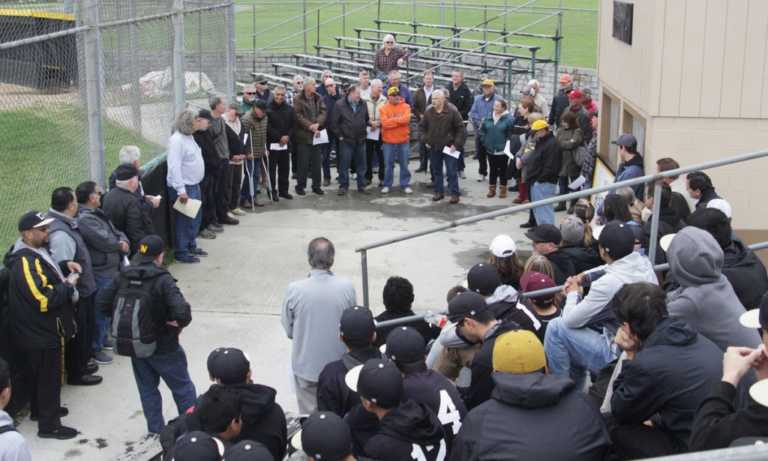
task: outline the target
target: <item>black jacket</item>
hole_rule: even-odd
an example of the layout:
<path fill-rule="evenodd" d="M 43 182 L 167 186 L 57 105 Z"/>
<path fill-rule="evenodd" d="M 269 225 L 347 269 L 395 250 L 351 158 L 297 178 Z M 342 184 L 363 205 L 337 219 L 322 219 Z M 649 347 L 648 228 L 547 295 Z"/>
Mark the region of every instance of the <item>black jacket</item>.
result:
<path fill-rule="evenodd" d="M 696 204 L 696 209 L 702 208 L 706 208 L 709 202 L 712 200 L 721 198 L 716 192 L 715 188 L 708 188 L 703 190 L 701 196 Z"/>
<path fill-rule="evenodd" d="M 579 273 L 576 269 L 574 262 L 570 254 L 560 249 L 560 250 L 547 254 L 546 258 L 552 263 L 555 274 L 555 281 L 557 285 L 562 285 L 568 277 L 575 275 Z"/>
<path fill-rule="evenodd" d="M 678 192 L 672 191 L 671 198 L 670 207 L 675 210 L 679 218 L 683 221 L 687 221 L 688 217 L 691 213 L 690 207 L 687 200 L 682 194 Z"/>
<path fill-rule="evenodd" d="M 423 320 L 418 320 L 406 325 L 417 330 L 422 336 L 427 344 L 431 341 L 437 339 L 440 333 L 440 328 Z M 402 318 L 417 315 L 411 310 L 400 313 L 385 310 L 375 318 L 376 323 L 380 322 Z M 377 348 L 386 343 L 386 339 L 390 332 L 397 327 L 387 327 L 377 328 L 377 335 L 375 344 Z"/>
<path fill-rule="evenodd" d="M 519 328 L 530 331 L 538 336 L 542 326 L 533 312 L 525 304 L 518 303 L 518 299 L 506 299 L 489 304 L 488 308 L 493 311 L 497 319 L 503 322 L 513 322 L 519 326 Z"/>
<path fill-rule="evenodd" d="M 218 154 L 213 136 L 210 132 L 210 130 L 205 130 L 203 131 L 197 131 L 193 134 L 193 138 L 201 149 L 201 153 L 203 158 L 205 169 L 205 176 L 211 176 L 221 169 L 222 161 Z"/>
<path fill-rule="evenodd" d="M 8 290 L 8 329 L 13 344 L 20 349 L 54 349 L 60 347 L 62 336 L 70 336 L 73 314 L 71 299 L 75 288 L 62 282 L 55 268 L 36 252 L 24 245 L 14 251 L 13 246 L 5 256 L 3 263 L 9 273 Z M 65 332 L 64 325 L 68 326 Z"/>
<path fill-rule="evenodd" d="M 327 411 L 335 413 L 343 418 L 352 408 L 361 404 L 360 397 L 347 386 L 345 379 L 347 372 L 356 366 L 364 364 L 367 360 L 382 357 L 377 348 L 370 347 L 364 349 L 348 352 L 339 360 L 327 364 L 319 375 L 317 387 L 317 410 L 322 411 Z"/>
<path fill-rule="evenodd" d="M 179 347 L 178 337 L 182 329 L 192 321 L 190 306 L 177 286 L 176 281 L 166 269 L 150 263 L 133 264 L 115 276 L 108 286 L 98 291 L 96 298 L 96 308 L 109 315 L 113 312 L 115 299 L 120 283 L 121 278 L 149 281 L 150 285 L 148 289 L 151 294 L 152 303 L 152 315 L 156 329 L 157 345 L 155 354 L 171 353 Z M 177 321 L 179 327 L 171 326 L 165 322 Z"/>
<path fill-rule="evenodd" d="M 724 261 L 722 271 L 733 287 L 742 305 L 749 309 L 757 308 L 763 295 L 768 292 L 768 276 L 765 266 L 752 250 L 748 249 L 739 239 L 733 239 L 730 245 L 724 248 Z"/>
<path fill-rule="evenodd" d="M 230 159 L 236 155 L 246 155 L 244 142 L 245 140 L 245 130 L 241 128 L 240 133 L 236 133 L 229 125 L 225 123 L 225 130 L 227 138 L 228 143 L 228 147 L 230 154 Z"/>
<path fill-rule="evenodd" d="M 562 160 L 561 150 L 554 135 L 550 132 L 540 138 L 536 142 L 536 146 L 528 161 L 530 163 L 526 180 L 532 184 L 536 182 L 557 184 Z"/>
<path fill-rule="evenodd" d="M 604 264 L 596 251 L 591 247 L 588 248 L 582 245 L 565 245 L 560 247 L 558 254 L 562 255 L 563 259 L 567 258 L 571 263 L 569 266 L 566 262 L 566 269 L 572 265 L 575 275 Z"/>
<path fill-rule="evenodd" d="M 474 100 L 472 93 L 466 84 L 463 81 L 458 88 L 454 88 L 453 84 L 448 85 L 449 96 L 448 101 L 456 107 L 464 121 L 468 120 L 468 115 Z"/>
<path fill-rule="evenodd" d="M 443 460 L 447 453 L 447 446 L 442 427 L 436 416 L 427 406 L 411 401 L 406 401 L 382 418 L 378 433 L 369 440 L 365 446 L 365 452 L 367 457 L 380 461 L 400 461 L 414 459 L 429 461 Z M 420 452 L 415 456 L 411 454 Z"/>
<path fill-rule="evenodd" d="M 467 408 L 471 410 L 489 399 L 494 387 L 494 383 L 492 377 L 493 370 L 492 361 L 492 355 L 496 338 L 502 334 L 508 331 L 520 329 L 519 325 L 513 322 L 504 322 L 499 324 L 491 334 L 484 340 L 481 348 L 476 354 L 473 359 L 470 367 L 471 373 L 471 383 L 469 389 L 465 390 L 464 400 Z"/>
<path fill-rule="evenodd" d="M 105 277 L 112 277 L 119 269 L 122 257 L 120 243 L 128 240 L 126 235 L 117 229 L 108 218 L 102 209 L 94 209 L 86 207 L 80 207 L 77 220 L 80 233 L 88 248 L 90 254 L 94 274 Z"/>
<path fill-rule="evenodd" d="M 148 215 L 142 212 L 140 200 L 135 194 L 122 188 L 116 187 L 108 192 L 104 197 L 102 201 L 102 208 L 105 214 L 118 230 L 124 233 L 129 240 L 132 254 L 137 251 L 139 242 L 144 237 L 153 233 L 151 222 L 147 222 Z"/>
<path fill-rule="evenodd" d="M 450 451 L 454 440 L 461 428 L 462 422 L 468 412 L 455 385 L 443 375 L 432 370 L 427 370 L 425 365 L 423 370 L 405 374 L 403 385 L 404 389 L 403 396 L 404 401 L 411 400 L 427 406 L 438 417 L 444 432 L 448 451 Z"/>
<path fill-rule="evenodd" d="M 335 108 L 332 112 L 329 126 L 331 130 L 338 138 L 350 143 L 357 143 L 364 142 L 366 138 L 369 116 L 366 102 L 361 99 L 358 104 L 357 111 L 353 111 L 352 107 L 347 97 L 343 97 L 335 103 Z"/>
<path fill-rule="evenodd" d="M 451 461 L 497 460 L 598 461 L 603 460 L 610 442 L 603 420 L 597 410 L 575 386 L 572 380 L 566 377 L 536 373 L 517 375 L 496 372 L 493 377 L 496 385 L 491 399 L 470 412 L 455 443 L 450 457 Z"/>
<path fill-rule="evenodd" d="M 684 322 L 674 319 L 665 319 L 657 325 L 656 329 L 646 340 L 633 360 L 623 361 L 623 368 L 614 383 L 611 405 L 613 417 L 619 425 L 639 425 L 652 417 L 656 428 L 665 431 L 683 446 L 687 446 L 695 412 L 715 384 L 720 381 L 722 374 L 722 350 L 711 341 L 695 332 Z"/>
<path fill-rule="evenodd" d="M 273 100 L 268 107 L 267 112 L 268 121 L 267 132 L 267 144 L 278 143 L 283 136 L 292 136 L 296 120 L 293 108 L 286 103 L 278 104 Z"/>
<path fill-rule="evenodd" d="M 550 111 L 548 119 L 548 125 L 558 127 L 563 113 L 568 108 L 570 103 L 568 94 L 571 90 L 569 87 L 567 90 L 561 89 L 558 92 L 553 98 L 550 108 Z"/>
<path fill-rule="evenodd" d="M 759 404 L 750 397 L 745 408 L 737 409 L 736 403 L 739 391 L 731 384 L 724 382 L 719 382 L 711 395 L 701 403 L 694 420 L 689 445 L 690 451 L 701 451 L 728 447 L 736 440 L 743 437 L 768 437 L 768 408 Z"/>

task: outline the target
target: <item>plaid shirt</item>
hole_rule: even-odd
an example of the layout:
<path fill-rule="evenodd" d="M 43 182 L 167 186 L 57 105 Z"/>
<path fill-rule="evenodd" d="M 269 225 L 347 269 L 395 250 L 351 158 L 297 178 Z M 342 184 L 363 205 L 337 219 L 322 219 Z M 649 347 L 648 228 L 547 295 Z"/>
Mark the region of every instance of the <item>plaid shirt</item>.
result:
<path fill-rule="evenodd" d="M 400 48 L 393 48 L 388 56 L 385 53 L 383 47 L 376 52 L 374 63 L 374 71 L 377 73 L 387 73 L 392 70 L 399 69 L 398 60 L 407 56 L 407 52 Z"/>

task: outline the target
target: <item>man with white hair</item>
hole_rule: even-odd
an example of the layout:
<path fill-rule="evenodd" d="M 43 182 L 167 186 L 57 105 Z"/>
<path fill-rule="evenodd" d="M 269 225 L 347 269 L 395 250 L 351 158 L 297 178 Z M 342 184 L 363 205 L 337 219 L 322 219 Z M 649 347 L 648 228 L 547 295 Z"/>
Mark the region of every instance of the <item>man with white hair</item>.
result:
<path fill-rule="evenodd" d="M 295 96 L 303 91 L 304 81 L 304 77 L 301 75 L 295 75 L 292 80 L 292 87 L 287 89 L 286 93 L 285 102 L 292 107 L 294 103 Z"/>
<path fill-rule="evenodd" d="M 307 185 L 307 177 L 311 172 L 312 184 L 312 191 L 319 195 L 325 194 L 321 187 L 321 160 L 319 147 L 313 144 L 313 139 L 318 136 L 321 130 L 325 128 L 326 116 L 326 109 L 321 96 L 316 93 L 315 80 L 310 78 L 305 81 L 303 91 L 295 96 L 294 109 L 297 124 L 294 131 L 297 153 L 297 176 L 296 193 L 301 196 L 306 195 L 305 189 Z"/>
<path fill-rule="evenodd" d="M 464 143 L 465 130 L 462 118 L 455 106 L 447 102 L 446 91 L 442 90 L 435 90 L 432 94 L 432 104 L 426 111 L 420 125 L 421 140 L 425 145 L 430 154 L 430 161 L 434 178 L 434 187 L 435 193 L 432 200 L 436 202 L 444 199 L 443 164 L 445 166 L 451 204 L 458 204 L 460 191 L 458 178 L 459 160 L 459 149 Z"/>
<path fill-rule="evenodd" d="M 383 40 L 383 46 L 376 53 L 374 60 L 374 73 L 377 78 L 383 79 L 390 71 L 399 69 L 404 63 L 408 53 L 403 49 L 396 46 L 393 34 L 387 34 Z"/>
<path fill-rule="evenodd" d="M 118 153 L 118 159 L 120 165 L 126 164 L 131 165 L 139 169 L 141 178 L 141 167 L 140 162 L 141 152 L 139 147 L 134 145 L 126 145 L 121 147 Z M 161 195 L 145 195 L 140 181 L 137 193 L 142 203 L 142 207 L 146 214 L 150 214 L 151 208 L 158 208 L 161 201 Z M 109 178 L 109 189 L 114 188 L 116 178 L 114 170 Z"/>
<path fill-rule="evenodd" d="M 534 102 L 535 106 L 539 107 L 542 114 L 549 114 L 549 105 L 545 97 L 541 93 L 541 85 L 539 81 L 535 79 L 530 79 L 526 87 L 526 89 L 529 91 L 524 94 L 530 94 L 534 98 Z"/>
<path fill-rule="evenodd" d="M 325 82 L 329 79 L 333 79 L 333 75 L 331 70 L 327 69 L 322 72 L 321 77 L 317 81 L 317 88 L 316 86 L 317 93 L 324 97 L 327 95 L 325 86 Z"/>

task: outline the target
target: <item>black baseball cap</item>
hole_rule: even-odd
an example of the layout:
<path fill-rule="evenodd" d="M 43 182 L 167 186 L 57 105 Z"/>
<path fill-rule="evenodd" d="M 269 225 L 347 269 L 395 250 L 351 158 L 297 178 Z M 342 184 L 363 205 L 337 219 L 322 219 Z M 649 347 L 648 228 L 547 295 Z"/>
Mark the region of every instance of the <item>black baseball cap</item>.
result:
<path fill-rule="evenodd" d="M 198 117 L 206 119 L 210 121 L 213 121 L 213 117 L 211 111 L 207 109 L 202 109 L 198 112 L 197 117 Z"/>
<path fill-rule="evenodd" d="M 139 241 L 138 250 L 134 258 L 139 263 L 152 261 L 163 252 L 165 247 L 164 242 L 160 236 L 152 234 L 146 236 Z"/>
<path fill-rule="evenodd" d="M 617 260 L 630 254 L 634 251 L 635 237 L 634 233 L 626 224 L 619 222 L 609 222 L 602 230 L 599 237 L 599 245 L 613 260 Z"/>
<path fill-rule="evenodd" d="M 224 460 L 229 461 L 275 461 L 274 457 L 266 447 L 260 443 L 249 440 L 244 440 L 227 448 L 224 455 Z"/>
<path fill-rule="evenodd" d="M 19 232 L 28 231 L 26 230 L 45 228 L 52 223 L 55 219 L 47 217 L 42 213 L 35 211 L 30 211 L 22 215 L 18 223 L 18 228 Z"/>
<path fill-rule="evenodd" d="M 372 312 L 367 308 L 359 306 L 355 306 L 346 309 L 343 311 L 340 322 L 340 332 L 345 340 L 355 342 L 370 342 L 375 331 L 375 324 Z"/>
<path fill-rule="evenodd" d="M 474 317 L 488 309 L 488 307 L 484 297 L 477 293 L 469 291 L 460 294 L 453 298 L 449 304 L 448 309 L 448 317 L 449 321 L 456 323 L 467 317 Z"/>
<path fill-rule="evenodd" d="M 483 296 L 489 296 L 493 294 L 496 289 L 502 284 L 496 267 L 490 264 L 480 263 L 473 266 L 469 271 L 467 277 L 468 290 L 478 293 Z"/>
<path fill-rule="evenodd" d="M 552 243 L 559 245 L 562 240 L 562 235 L 558 227 L 551 224 L 543 224 L 535 227 L 526 232 L 525 236 L 535 243 Z"/>
<path fill-rule="evenodd" d="M 116 168 L 114 173 L 117 180 L 124 181 L 131 179 L 139 175 L 139 171 L 134 165 L 130 164 L 121 164 Z"/>
<path fill-rule="evenodd" d="M 212 379 L 218 379 L 222 384 L 227 385 L 241 384 L 246 382 L 248 373 L 250 370 L 250 361 L 247 355 L 241 349 L 226 347 L 221 347 L 213 350 L 209 355 L 207 361 L 207 366 L 209 374 Z"/>
<path fill-rule="evenodd" d="M 217 461 L 221 460 L 224 454 L 224 445 L 219 439 L 201 431 L 192 431 L 181 436 L 176 442 L 173 451 L 172 461 Z"/>
<path fill-rule="evenodd" d="M 388 358 L 399 364 L 410 364 L 423 362 L 426 354 L 426 344 L 424 338 L 418 331 L 411 327 L 404 326 L 396 328 L 389 333 L 386 342 L 386 349 L 385 353 Z"/>
<path fill-rule="evenodd" d="M 345 382 L 350 389 L 356 392 L 363 398 L 383 408 L 388 409 L 396 407 L 401 401 L 403 394 L 403 379 L 400 371 L 390 359 L 369 359 L 365 364 L 354 367 L 345 375 Z"/>
<path fill-rule="evenodd" d="M 316 460 L 329 461 L 341 461 L 352 454 L 352 441 L 351 430 L 345 421 L 335 413 L 329 412 L 315 412 L 303 423 L 301 434 L 301 449 L 308 456 Z"/>

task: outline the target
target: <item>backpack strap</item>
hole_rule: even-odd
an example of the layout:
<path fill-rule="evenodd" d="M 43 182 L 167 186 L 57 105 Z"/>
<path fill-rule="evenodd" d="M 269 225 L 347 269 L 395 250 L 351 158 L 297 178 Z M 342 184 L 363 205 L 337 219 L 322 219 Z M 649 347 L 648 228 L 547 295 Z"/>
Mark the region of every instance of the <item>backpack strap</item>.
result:
<path fill-rule="evenodd" d="M 17 432 L 17 430 L 11 423 L 10 425 L 0 426 L 0 435 L 9 432 Z"/>

